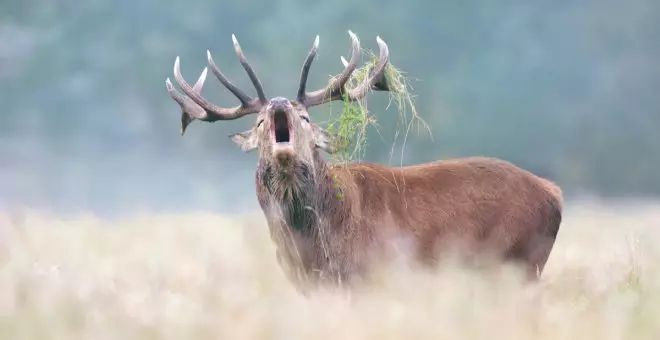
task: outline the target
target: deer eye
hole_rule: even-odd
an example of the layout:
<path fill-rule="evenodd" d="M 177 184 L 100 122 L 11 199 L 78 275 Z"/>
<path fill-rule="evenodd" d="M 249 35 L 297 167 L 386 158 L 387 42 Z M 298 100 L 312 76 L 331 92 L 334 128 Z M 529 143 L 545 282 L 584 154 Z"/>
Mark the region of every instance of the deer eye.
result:
<path fill-rule="evenodd" d="M 304 116 L 300 116 L 302 119 L 308 123 L 310 122 L 309 117 L 302 115 Z"/>
<path fill-rule="evenodd" d="M 263 119 L 262 119 L 258 121 L 257 124 L 257 128 L 259 128 L 264 121 Z"/>

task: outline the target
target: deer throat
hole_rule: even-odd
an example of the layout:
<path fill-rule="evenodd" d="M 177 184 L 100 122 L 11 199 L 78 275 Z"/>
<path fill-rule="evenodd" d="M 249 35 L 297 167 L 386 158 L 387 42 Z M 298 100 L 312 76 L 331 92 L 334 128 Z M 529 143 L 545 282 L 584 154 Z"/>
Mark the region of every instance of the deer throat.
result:
<path fill-rule="evenodd" d="M 276 215 L 268 218 L 279 218 L 287 224 L 292 229 L 303 231 L 312 229 L 315 220 L 316 198 L 315 200 L 316 185 L 313 174 L 309 167 L 301 163 L 294 163 L 285 168 L 276 165 L 272 165 L 264 167 L 259 179 L 260 184 L 268 196 L 264 198 L 271 214 Z"/>

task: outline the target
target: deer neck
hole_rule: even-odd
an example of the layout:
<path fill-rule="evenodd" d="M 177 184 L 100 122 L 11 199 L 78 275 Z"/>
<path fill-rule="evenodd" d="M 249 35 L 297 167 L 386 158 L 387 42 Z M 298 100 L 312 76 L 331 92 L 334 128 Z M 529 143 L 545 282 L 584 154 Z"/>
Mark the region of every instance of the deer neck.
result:
<path fill-rule="evenodd" d="M 337 210 L 338 205 L 343 204 L 341 195 L 337 194 L 332 173 L 329 167 L 319 154 L 315 151 L 313 165 L 307 165 L 303 163 L 297 163 L 286 171 L 271 165 L 260 166 L 257 175 L 257 183 L 260 203 L 269 220 L 279 220 L 285 224 L 294 231 L 304 234 L 313 233 L 323 220 L 328 221 Z"/>

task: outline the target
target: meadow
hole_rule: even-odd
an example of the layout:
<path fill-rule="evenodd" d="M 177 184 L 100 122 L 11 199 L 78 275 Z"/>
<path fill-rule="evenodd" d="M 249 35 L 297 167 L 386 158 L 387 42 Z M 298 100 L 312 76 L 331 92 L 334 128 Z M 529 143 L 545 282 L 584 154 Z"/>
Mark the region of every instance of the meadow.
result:
<path fill-rule="evenodd" d="M 65 217 L 24 209 L 0 212 L 0 339 L 307 339 L 569 339 L 659 339 L 660 329 L 660 203 L 626 205 L 569 200 L 559 237 L 540 283 L 524 287 L 514 267 L 483 274 L 447 264 L 430 273 L 401 265 L 384 269 L 369 288 L 350 293 L 323 290 L 304 298 L 290 286 L 277 264 L 264 221 L 259 213 L 247 216 L 225 216 L 204 212 L 181 214 L 146 214 L 118 221 L 103 220 L 90 215 Z"/>

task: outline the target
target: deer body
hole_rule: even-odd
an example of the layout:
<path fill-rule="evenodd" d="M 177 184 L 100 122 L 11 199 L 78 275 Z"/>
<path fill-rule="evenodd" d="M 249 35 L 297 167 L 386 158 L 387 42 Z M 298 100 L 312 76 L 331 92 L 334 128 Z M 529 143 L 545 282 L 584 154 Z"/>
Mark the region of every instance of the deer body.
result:
<path fill-rule="evenodd" d="M 313 178 L 305 180 L 297 192 L 290 195 L 274 195 L 271 187 L 280 185 L 271 183 L 261 170 L 257 172 L 257 195 L 278 251 L 278 259 L 284 268 L 298 272 L 295 281 L 334 281 L 351 282 L 355 275 L 359 278 L 366 274 L 372 259 L 393 256 L 390 242 L 402 239 L 410 245 L 411 256 L 422 263 L 434 265 L 443 250 L 469 251 L 466 255 L 485 253 L 517 262 L 525 267 L 532 278 L 542 271 L 552 248 L 561 222 L 562 200 L 559 189 L 550 183 L 505 161 L 489 158 L 473 157 L 398 168 L 369 164 L 351 164 L 347 166 L 322 167 Z"/>
<path fill-rule="evenodd" d="M 178 57 L 174 67 L 175 79 L 187 96 L 178 93 L 167 78 L 167 90 L 182 109 L 182 134 L 192 120 L 212 121 L 235 119 L 250 114 L 257 114 L 256 124 L 249 130 L 231 135 L 231 139 L 246 152 L 258 150 L 259 159 L 255 177 L 257 198 L 267 221 L 279 262 L 293 281 L 300 285 L 331 282 L 351 283 L 369 273 L 375 260 L 396 258 L 399 244 L 405 244 L 407 253 L 419 263 L 434 265 L 445 250 L 457 251 L 469 258 L 484 255 L 521 264 L 533 280 L 542 272 L 556 239 L 562 216 L 562 193 L 556 185 L 506 161 L 482 157 L 447 160 L 405 167 L 391 167 L 374 164 L 329 165 L 318 151 L 336 152 L 336 138 L 312 122 L 306 109 L 335 100 L 361 100 L 369 90 L 389 91 L 389 85 L 383 72 L 389 60 L 388 46 L 378 37 L 380 55 L 368 78 L 355 89 L 344 88 L 358 62 L 360 49 L 357 37 L 349 31 L 353 45 L 352 55 L 344 70 L 328 87 L 311 92 L 306 91 L 307 76 L 318 47 L 318 36 L 303 65 L 297 100 L 276 97 L 267 100 L 259 81 L 242 52 L 237 40 L 233 37 L 236 52 L 257 91 L 257 98 L 250 97 L 231 83 L 217 67 L 208 52 L 209 65 L 215 75 L 240 101 L 242 105 L 232 108 L 219 108 L 202 98 L 201 91 L 206 75 L 206 67 L 195 85 L 191 87 L 181 76 Z"/>

